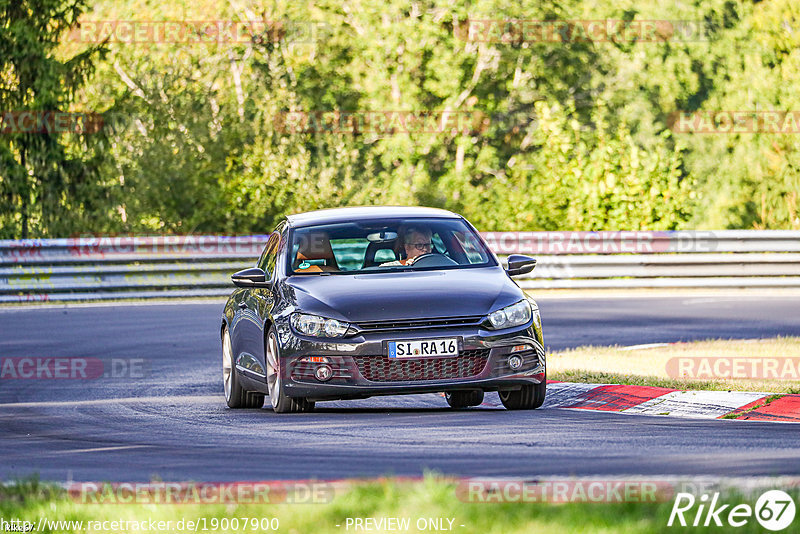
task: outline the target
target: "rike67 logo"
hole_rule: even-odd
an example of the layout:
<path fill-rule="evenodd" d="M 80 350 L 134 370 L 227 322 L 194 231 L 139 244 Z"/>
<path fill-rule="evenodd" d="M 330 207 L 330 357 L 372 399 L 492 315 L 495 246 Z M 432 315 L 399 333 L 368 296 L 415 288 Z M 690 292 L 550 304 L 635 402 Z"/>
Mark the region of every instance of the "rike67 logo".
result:
<path fill-rule="evenodd" d="M 720 493 L 715 493 L 711 496 L 703 494 L 697 500 L 693 494 L 680 492 L 676 496 L 667 526 L 695 526 L 742 527 L 755 517 L 756 521 L 764 528 L 771 531 L 781 531 L 790 526 L 795 518 L 796 510 L 795 502 L 789 494 L 780 490 L 769 490 L 762 494 L 757 500 L 754 508 L 747 504 L 739 504 L 734 506 L 720 503 Z"/>

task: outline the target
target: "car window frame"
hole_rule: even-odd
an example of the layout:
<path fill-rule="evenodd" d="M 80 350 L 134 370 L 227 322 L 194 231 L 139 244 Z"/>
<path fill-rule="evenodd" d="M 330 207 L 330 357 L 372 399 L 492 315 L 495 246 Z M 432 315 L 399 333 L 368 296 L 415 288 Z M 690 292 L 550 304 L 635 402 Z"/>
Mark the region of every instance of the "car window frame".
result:
<path fill-rule="evenodd" d="M 397 268 L 390 268 L 383 270 L 375 270 L 331 271 L 324 274 L 329 275 L 351 275 L 393 273 L 404 271 L 422 272 L 426 271 L 467 269 L 496 267 L 500 265 L 498 259 L 483 239 L 478 231 L 469 221 L 462 217 L 453 218 L 449 217 L 387 217 L 386 221 L 392 222 L 418 219 L 422 221 L 427 220 L 459 221 L 464 224 L 467 230 L 474 232 L 479 242 L 484 246 L 487 258 L 487 263 L 450 266 L 420 267 L 414 268 L 413 266 Z M 304 224 L 300 226 L 288 226 L 286 234 L 285 258 L 283 258 L 284 272 L 286 277 L 300 276 L 301 277 L 318 276 L 321 274 L 297 274 L 292 269 L 292 244 L 294 240 L 294 235 L 297 230 L 304 230 L 310 228 L 318 228 L 348 222 L 350 221 L 332 221 L 318 224 Z"/>
<path fill-rule="evenodd" d="M 263 270 L 267 279 L 273 279 L 277 270 L 281 248 L 284 223 L 280 223 L 276 228 L 269 236 L 261 255 L 256 265 Z M 270 262 L 269 258 L 274 256 L 274 261 Z"/>

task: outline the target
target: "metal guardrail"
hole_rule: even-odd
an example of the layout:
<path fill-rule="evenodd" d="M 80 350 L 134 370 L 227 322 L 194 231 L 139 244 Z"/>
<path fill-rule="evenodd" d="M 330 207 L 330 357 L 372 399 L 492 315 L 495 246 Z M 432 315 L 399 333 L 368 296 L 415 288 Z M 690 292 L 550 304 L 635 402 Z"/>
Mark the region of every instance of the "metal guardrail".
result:
<path fill-rule="evenodd" d="M 490 232 L 482 234 L 493 251 L 502 257 L 514 253 L 529 254 L 539 259 L 534 272 L 517 280 L 526 289 L 562 288 L 787 287 L 800 287 L 800 231 L 728 231 L 624 232 Z M 103 237 L 33 240 L 0 240 L 0 302 L 96 300 L 131 298 L 222 296 L 231 293 L 230 273 L 255 263 L 268 235 L 234 236 Z"/>
<path fill-rule="evenodd" d="M 234 236 L 216 236 L 99 237 L 31 240 L 0 240 L 0 302 L 100 300 L 139 298 L 223 296 L 232 292 L 230 274 L 255 263 L 269 235 Z"/>

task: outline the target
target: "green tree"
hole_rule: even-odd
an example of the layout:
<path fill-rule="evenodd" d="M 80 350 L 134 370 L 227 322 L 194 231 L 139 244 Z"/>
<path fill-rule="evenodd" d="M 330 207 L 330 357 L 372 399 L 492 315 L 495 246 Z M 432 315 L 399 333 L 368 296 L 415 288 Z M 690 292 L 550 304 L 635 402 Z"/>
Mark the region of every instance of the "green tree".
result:
<path fill-rule="evenodd" d="M 695 135 L 671 132 L 669 118 L 674 111 L 771 109 L 800 110 L 793 81 L 800 73 L 797 9 L 791 1 L 712 0 L 690 3 L 624 0 L 611 5 L 583 0 L 502 2 L 498 0 L 387 2 L 376 8 L 364 0 L 283 2 L 190 0 L 153 4 L 132 0 L 97 0 L 86 20 L 262 20 L 273 24 L 271 32 L 240 43 L 113 43 L 80 101 L 86 109 L 106 109 L 124 119 L 111 128 L 103 152 L 71 141 L 67 156 L 102 159 L 98 180 L 85 180 L 63 228 L 140 233 L 265 232 L 284 214 L 318 208 L 362 204 L 422 204 L 454 209 L 488 230 L 631 229 L 798 227 L 798 136 L 769 134 Z M 514 37 L 474 41 L 464 38 L 464 30 L 474 20 L 559 20 L 690 21 L 696 34 L 666 34 L 663 41 L 518 40 Z M 471 131 L 388 134 L 284 131 L 278 125 L 283 112 L 455 111 L 486 119 Z M 313 29 L 301 43 L 283 32 L 294 25 Z M 52 226 L 32 228 L 31 235 L 44 235 Z"/>
<path fill-rule="evenodd" d="M 55 54 L 61 35 L 76 24 L 79 15 L 86 9 L 85 0 L 0 0 L 0 110 L 4 118 L 4 130 L 0 137 L 0 234 L 7 238 L 25 238 L 29 236 L 56 236 L 97 226 L 97 219 L 108 206 L 96 171 L 100 155 L 89 148 L 89 141 L 81 134 L 62 134 L 52 130 L 48 132 L 15 130 L 13 123 L 24 111 L 33 112 L 36 118 L 55 111 L 68 111 L 76 93 L 92 73 L 95 58 L 102 57 L 103 45 L 93 46 L 68 59 L 58 59 Z"/>

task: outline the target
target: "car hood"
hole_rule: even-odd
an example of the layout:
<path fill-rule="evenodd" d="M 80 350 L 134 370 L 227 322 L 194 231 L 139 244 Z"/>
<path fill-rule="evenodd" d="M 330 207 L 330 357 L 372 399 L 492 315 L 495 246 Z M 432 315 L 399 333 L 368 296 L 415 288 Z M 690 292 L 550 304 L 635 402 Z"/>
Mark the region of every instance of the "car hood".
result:
<path fill-rule="evenodd" d="M 482 315 L 518 301 L 524 297 L 522 290 L 512 281 L 500 267 L 488 267 L 414 272 L 345 274 L 329 275 L 293 276 L 285 280 L 295 306 L 302 311 L 351 322 L 390 320 L 431 317 L 444 317 Z"/>

